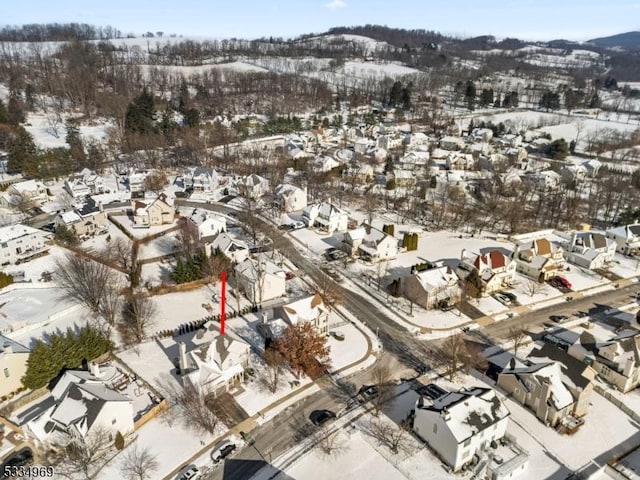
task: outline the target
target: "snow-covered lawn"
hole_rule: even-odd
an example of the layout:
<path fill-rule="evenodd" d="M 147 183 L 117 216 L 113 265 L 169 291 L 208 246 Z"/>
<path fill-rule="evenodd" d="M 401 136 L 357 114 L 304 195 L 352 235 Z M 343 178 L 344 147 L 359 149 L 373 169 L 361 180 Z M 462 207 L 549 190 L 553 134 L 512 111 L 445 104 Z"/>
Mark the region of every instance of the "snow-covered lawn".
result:
<path fill-rule="evenodd" d="M 486 296 L 488 297 L 483 297 L 477 300 L 477 303 L 473 303 L 477 308 L 487 315 L 495 314 L 506 311 L 509 307 L 506 306 L 491 296 Z"/>
<path fill-rule="evenodd" d="M 93 316 L 90 312 L 83 308 L 72 308 L 60 313 L 53 319 L 48 320 L 39 326 L 26 329 L 11 333 L 8 336 L 13 339 L 28 347 L 33 347 L 37 340 L 44 340 L 53 332 L 59 333 L 64 332 L 69 328 L 76 330 L 87 325 Z"/>
<path fill-rule="evenodd" d="M 26 282 L 36 283 L 40 281 L 43 272 L 53 273 L 56 269 L 55 264 L 57 260 L 61 259 L 67 254 L 68 250 L 62 248 L 54 245 L 50 247 L 48 254 L 41 257 L 35 258 L 27 262 L 16 265 L 8 265 L 1 268 L 3 272 L 11 274 L 23 274 Z"/>
<path fill-rule="evenodd" d="M 331 332 L 342 333 L 345 337 L 343 341 L 336 340 L 333 336 L 329 336 L 327 344 L 330 348 L 331 367 L 332 371 L 338 370 L 363 358 L 367 353 L 367 339 L 355 326 L 348 324 L 335 328 L 331 328 Z M 330 317 L 335 314 L 332 310 Z"/>
<path fill-rule="evenodd" d="M 149 264 L 143 264 L 141 276 L 142 278 L 142 283 L 149 282 L 150 286 L 155 286 L 171 281 L 170 274 L 172 270 L 171 263 L 154 262 Z"/>
<path fill-rule="evenodd" d="M 152 478 L 162 478 L 186 461 L 203 448 L 202 441 L 206 444 L 212 442 L 215 436 L 208 434 L 195 434 L 177 422 L 169 424 L 167 420 L 171 413 L 151 420 L 136 432 L 137 439 L 110 462 L 96 477 L 100 480 L 120 480 L 124 477 L 120 471 L 122 459 L 129 448 L 135 445 L 140 449 L 148 449 L 158 463 L 158 469 L 153 473 Z M 226 427 L 220 425 L 221 431 Z"/>
<path fill-rule="evenodd" d="M 147 228 L 134 228 L 132 220 L 128 217 L 124 215 L 116 217 L 116 221 L 117 221 L 130 233 L 136 238 L 141 239 L 162 232 L 164 232 L 174 227 L 175 227 L 175 223 L 159 225 L 157 226 L 151 226 Z"/>
<path fill-rule="evenodd" d="M 150 335 L 163 330 L 174 329 L 182 324 L 201 319 L 209 315 L 214 314 L 219 312 L 219 304 L 212 299 L 212 292 L 207 287 L 203 287 L 196 290 L 185 292 L 178 292 L 161 295 L 157 295 L 152 297 L 153 302 L 156 307 L 156 313 L 153 328 L 147 333 Z M 203 305 L 211 305 L 211 312 L 204 308 Z"/>
<path fill-rule="evenodd" d="M 571 284 L 573 291 L 579 291 L 592 288 L 601 285 L 605 285 L 611 281 L 596 273 L 574 265 L 569 265 L 570 269 L 571 270 L 562 272 L 561 276 L 565 277 Z"/>
<path fill-rule="evenodd" d="M 612 273 L 622 278 L 629 278 L 637 276 L 640 274 L 640 258 L 634 258 L 622 255 L 623 254 L 615 253 L 614 262 L 610 263 L 609 269 Z"/>
<path fill-rule="evenodd" d="M 174 253 L 179 245 L 176 233 L 169 233 L 149 242 L 144 243 L 140 247 L 138 258 L 143 259 L 154 258 L 167 255 Z"/>
<path fill-rule="evenodd" d="M 547 301 L 562 296 L 563 293 L 547 284 L 538 284 L 538 282 L 520 274 L 516 274 L 516 280 L 517 284 L 512 291 L 517 297 L 518 301 L 521 305 L 529 305 Z"/>

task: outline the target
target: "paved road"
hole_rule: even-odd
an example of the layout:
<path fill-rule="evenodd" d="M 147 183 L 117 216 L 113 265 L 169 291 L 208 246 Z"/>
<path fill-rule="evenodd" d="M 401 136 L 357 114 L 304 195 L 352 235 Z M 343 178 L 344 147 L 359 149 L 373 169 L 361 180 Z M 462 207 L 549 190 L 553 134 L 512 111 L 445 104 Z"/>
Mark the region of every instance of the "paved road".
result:
<path fill-rule="evenodd" d="M 530 312 L 486 326 L 480 329 L 483 334 L 497 339 L 502 338 L 507 338 L 510 329 L 514 327 L 521 327 L 527 329 L 537 326 L 541 326 L 545 323 L 550 322 L 549 315 L 562 315 L 571 316 L 579 312 L 587 312 L 591 317 L 600 318 L 603 312 L 611 308 L 626 305 L 636 300 L 636 294 L 640 289 L 640 285 L 632 284 L 625 287 L 599 293 L 585 297 L 578 297 L 571 301 L 554 305 Z"/>

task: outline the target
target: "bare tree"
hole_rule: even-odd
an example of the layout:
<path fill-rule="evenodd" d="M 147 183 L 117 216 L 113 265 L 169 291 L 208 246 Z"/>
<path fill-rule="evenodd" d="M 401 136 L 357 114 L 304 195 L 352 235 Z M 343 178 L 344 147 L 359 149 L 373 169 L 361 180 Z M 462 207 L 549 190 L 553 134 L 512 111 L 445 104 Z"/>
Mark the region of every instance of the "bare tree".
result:
<path fill-rule="evenodd" d="M 150 173 L 145 177 L 144 184 L 145 189 L 149 191 L 154 192 L 156 195 L 163 191 L 164 187 L 168 184 L 168 180 L 167 176 L 164 172 L 160 171 L 155 171 Z"/>
<path fill-rule="evenodd" d="M 130 271 L 133 267 L 134 262 L 133 253 L 133 243 L 127 239 L 122 237 L 118 237 L 110 242 L 106 247 L 104 252 L 107 259 L 126 271 Z"/>
<path fill-rule="evenodd" d="M 513 327 L 509 329 L 508 337 L 512 342 L 512 347 L 514 351 L 514 355 L 517 356 L 519 347 L 522 346 L 527 337 L 526 333 L 522 327 Z"/>
<path fill-rule="evenodd" d="M 98 306 L 97 312 L 104 321 L 111 327 L 115 326 L 117 316 L 120 312 L 122 301 L 122 292 L 124 287 L 121 282 L 114 277 L 114 282 L 103 286 L 102 297 Z"/>
<path fill-rule="evenodd" d="M 119 329 L 125 343 L 130 344 L 139 343 L 146 337 L 149 328 L 153 326 L 156 309 L 155 305 L 149 297 L 141 293 L 135 293 L 130 295 L 125 299 L 122 314 L 122 320 L 119 325 Z"/>
<path fill-rule="evenodd" d="M 263 384 L 267 387 L 270 392 L 275 393 L 278 389 L 281 383 L 281 376 L 286 364 L 286 360 L 280 352 L 272 348 L 267 348 L 264 353 L 264 359 L 265 367 L 260 379 Z"/>
<path fill-rule="evenodd" d="M 524 291 L 531 297 L 532 297 L 538 293 L 543 293 L 546 289 L 546 284 L 540 282 L 535 280 L 530 279 L 525 282 L 523 286 Z"/>
<path fill-rule="evenodd" d="M 85 258 L 79 254 L 71 253 L 67 253 L 63 259 L 56 260 L 56 280 L 67 296 L 76 300 L 88 308 L 93 312 L 98 313 L 105 294 L 105 286 L 115 284 L 115 272 L 107 266 L 101 263 Z"/>
<path fill-rule="evenodd" d="M 200 385 L 197 389 L 190 381 L 185 380 L 183 384 L 179 384 L 170 376 L 167 373 L 160 381 L 160 390 L 168 401 L 172 406 L 173 416 L 177 419 L 186 427 L 200 434 L 208 433 L 213 434 L 218 423 L 218 418 L 212 408 L 214 399 L 214 395 L 210 388 L 206 385 Z"/>
<path fill-rule="evenodd" d="M 340 435 L 340 429 L 332 432 L 328 432 L 324 426 L 321 433 L 321 437 L 318 445 L 322 453 L 327 456 L 333 456 L 337 454 L 345 449 L 347 445 L 344 440 Z"/>
<path fill-rule="evenodd" d="M 158 468 L 158 463 L 155 456 L 150 451 L 148 448 L 143 448 L 139 449 L 137 445 L 134 445 L 128 449 L 121 462 L 120 472 L 125 479 L 130 480 L 148 480 L 152 478 L 154 473 Z"/>
<path fill-rule="evenodd" d="M 462 334 L 456 334 L 447 338 L 444 342 L 440 351 L 442 364 L 446 369 L 448 375 L 449 381 L 453 381 L 457 373 L 463 364 L 468 354 L 466 343 Z"/>
<path fill-rule="evenodd" d="M 107 459 L 109 448 L 113 443 L 113 434 L 102 428 L 99 427 L 94 429 L 84 437 L 79 435 L 71 437 L 69 443 L 62 445 L 54 445 L 53 449 L 50 453 L 50 463 L 55 466 L 57 474 L 70 479 L 77 479 L 79 475 L 88 480 L 92 477 L 95 472 Z"/>
<path fill-rule="evenodd" d="M 410 436 L 404 424 L 399 426 L 392 423 L 385 419 L 376 419 L 370 422 L 369 431 L 372 436 L 388 447 L 395 455 L 409 448 Z"/>
<path fill-rule="evenodd" d="M 318 293 L 327 307 L 328 306 L 336 306 L 341 304 L 344 299 L 342 288 L 332 279 L 328 275 L 324 274 L 318 283 L 317 281 L 316 293 Z"/>
<path fill-rule="evenodd" d="M 372 400 L 372 404 L 374 408 L 374 414 L 377 416 L 384 407 L 392 403 L 395 399 L 394 390 L 394 386 L 392 382 L 392 370 L 388 360 L 380 359 L 375 365 L 372 370 L 372 379 L 378 390 L 377 395 Z"/>
<path fill-rule="evenodd" d="M 36 203 L 29 195 L 21 193 L 11 194 L 10 198 L 11 206 L 22 215 L 22 222 L 28 225 L 31 220 L 31 214 L 32 210 L 36 205 Z"/>

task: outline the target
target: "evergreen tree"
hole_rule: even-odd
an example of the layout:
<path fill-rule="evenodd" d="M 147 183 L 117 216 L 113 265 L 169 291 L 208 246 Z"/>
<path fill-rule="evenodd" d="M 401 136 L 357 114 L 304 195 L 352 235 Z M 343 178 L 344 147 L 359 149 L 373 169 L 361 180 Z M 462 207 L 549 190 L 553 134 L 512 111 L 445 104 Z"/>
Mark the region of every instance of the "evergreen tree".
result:
<path fill-rule="evenodd" d="M 141 94 L 130 103 L 126 113 L 125 122 L 125 130 L 130 132 L 146 134 L 151 133 L 155 131 L 155 109 L 153 96 L 145 88 Z"/>
<path fill-rule="evenodd" d="M 393 85 L 390 90 L 389 96 L 389 100 L 388 104 L 393 107 L 399 105 L 402 101 L 402 89 L 403 91 L 402 85 L 400 81 L 395 81 Z"/>
<path fill-rule="evenodd" d="M 560 98 L 558 93 L 552 92 L 548 90 L 543 93 L 543 94 L 539 104 L 540 108 L 543 108 L 547 110 L 558 110 L 560 107 Z"/>
<path fill-rule="evenodd" d="M 8 124 L 10 123 L 10 119 L 8 111 L 3 101 L 0 98 L 0 124 Z"/>
<path fill-rule="evenodd" d="M 34 163 L 36 155 L 36 148 L 30 133 L 20 126 L 16 128 L 15 135 L 7 142 L 8 160 L 8 167 L 9 173 L 20 173 L 24 171 L 28 168 L 34 168 Z"/>
<path fill-rule="evenodd" d="M 486 106 L 491 105 L 494 103 L 494 94 L 493 89 L 489 88 L 490 89 L 483 89 L 480 95 L 480 103 L 482 106 Z"/>
<path fill-rule="evenodd" d="M 476 87 L 472 81 L 468 81 L 465 85 L 465 92 L 464 94 L 465 98 L 465 102 L 469 110 L 472 111 L 475 109 L 476 93 Z"/>
<path fill-rule="evenodd" d="M 184 126 L 193 128 L 197 128 L 200 123 L 200 113 L 198 109 L 194 108 L 188 108 L 184 113 Z"/>

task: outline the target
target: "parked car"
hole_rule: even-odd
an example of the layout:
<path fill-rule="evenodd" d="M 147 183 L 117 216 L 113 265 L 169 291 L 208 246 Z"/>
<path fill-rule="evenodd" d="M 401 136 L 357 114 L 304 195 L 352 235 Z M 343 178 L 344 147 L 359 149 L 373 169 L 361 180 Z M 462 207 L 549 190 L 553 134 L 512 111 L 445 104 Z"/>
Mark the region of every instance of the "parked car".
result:
<path fill-rule="evenodd" d="M 549 283 L 553 286 L 567 289 L 571 289 L 572 288 L 572 284 L 565 278 L 560 276 L 555 276 L 550 279 Z"/>
<path fill-rule="evenodd" d="M 512 303 L 516 303 L 517 301 L 517 296 L 514 294 L 510 292 L 504 291 L 500 291 L 496 293 L 498 293 L 508 298 Z"/>
<path fill-rule="evenodd" d="M 497 292 L 493 294 L 493 297 L 501 303 L 507 306 L 511 305 L 512 302 L 511 301 L 508 297 L 500 293 Z"/>
<path fill-rule="evenodd" d="M 338 332 L 335 331 L 331 332 L 331 336 L 337 340 L 340 341 L 344 341 L 345 337 L 345 336 L 342 332 Z"/>
<path fill-rule="evenodd" d="M 285 275 L 285 279 L 288 280 L 292 280 L 290 279 L 294 278 L 294 274 L 291 272 L 286 272 Z"/>
<path fill-rule="evenodd" d="M 228 439 L 224 439 L 211 453 L 211 457 L 214 463 L 218 463 L 219 462 L 228 456 L 236 450 L 236 446 L 235 443 Z"/>
<path fill-rule="evenodd" d="M 186 467 L 180 472 L 176 478 L 176 480 L 196 480 L 200 478 L 200 474 L 199 470 L 195 465 L 191 464 Z"/>
<path fill-rule="evenodd" d="M 321 426 L 331 420 L 335 419 L 336 417 L 335 413 L 329 410 L 315 410 L 311 412 L 309 417 L 312 423 L 317 426 Z"/>
<path fill-rule="evenodd" d="M 291 223 L 293 229 L 301 229 L 306 227 L 306 225 L 304 222 L 300 221 L 294 221 L 292 225 Z"/>
<path fill-rule="evenodd" d="M 361 396 L 364 401 L 366 401 L 370 400 L 374 398 L 378 395 L 378 387 L 375 385 L 363 385 L 359 391 L 359 395 Z"/>
<path fill-rule="evenodd" d="M 553 321 L 557 323 L 562 323 L 568 320 L 569 318 L 568 316 L 564 315 L 551 315 L 549 318 Z"/>

